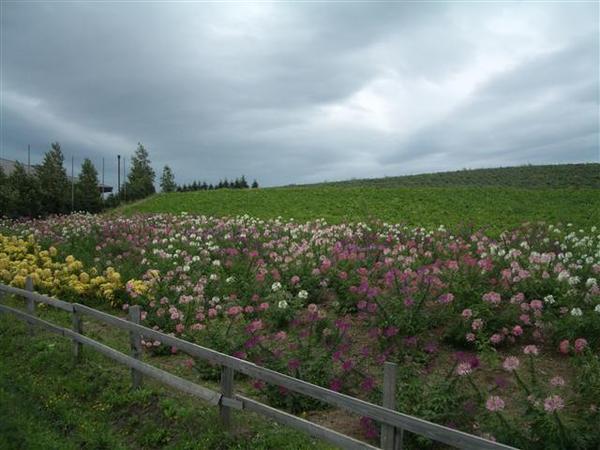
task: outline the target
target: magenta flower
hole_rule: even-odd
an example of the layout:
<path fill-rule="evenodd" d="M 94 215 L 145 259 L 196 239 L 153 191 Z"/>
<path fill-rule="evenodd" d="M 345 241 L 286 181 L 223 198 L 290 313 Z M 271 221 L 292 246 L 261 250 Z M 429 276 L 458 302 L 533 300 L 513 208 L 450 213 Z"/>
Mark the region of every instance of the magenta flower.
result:
<path fill-rule="evenodd" d="M 460 363 L 459 363 L 456 369 L 456 373 L 460 376 L 464 376 L 468 375 L 472 373 L 472 368 L 470 363 L 468 362 L 462 362 Z"/>
<path fill-rule="evenodd" d="M 582 338 L 577 338 L 579 339 L 576 339 L 574 344 L 575 352 L 577 353 L 581 353 L 588 345 L 588 343 L 586 339 Z"/>
<path fill-rule="evenodd" d="M 461 314 L 463 318 L 468 319 L 471 317 L 472 317 L 473 313 L 471 309 L 464 309 Z"/>
<path fill-rule="evenodd" d="M 558 411 L 564 408 L 564 400 L 558 395 L 553 395 L 549 397 L 547 397 L 544 401 L 544 410 L 547 412 L 553 412 Z"/>
<path fill-rule="evenodd" d="M 537 356 L 539 353 L 537 346 L 533 345 L 526 345 L 523 350 L 524 354 Z"/>
<path fill-rule="evenodd" d="M 519 368 L 520 362 L 518 358 L 513 356 L 508 356 L 503 363 L 503 368 L 508 371 L 513 371 Z"/>
<path fill-rule="evenodd" d="M 497 396 L 491 396 L 487 399 L 486 404 L 486 409 L 492 412 L 498 412 L 504 410 L 505 406 L 505 402 L 504 401 L 501 397 Z"/>

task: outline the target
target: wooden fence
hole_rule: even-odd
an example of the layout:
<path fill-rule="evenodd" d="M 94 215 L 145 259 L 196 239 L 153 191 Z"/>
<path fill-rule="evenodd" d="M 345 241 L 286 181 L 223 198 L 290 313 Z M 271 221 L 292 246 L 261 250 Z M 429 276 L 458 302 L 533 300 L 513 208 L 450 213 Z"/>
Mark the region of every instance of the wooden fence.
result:
<path fill-rule="evenodd" d="M 384 364 L 383 397 L 383 406 L 378 405 L 327 389 L 295 378 L 140 325 L 140 310 L 137 305 L 129 308 L 129 321 L 80 304 L 62 301 L 34 292 L 31 278 L 27 278 L 25 290 L 0 284 L 0 302 L 3 295 L 10 294 L 26 299 L 27 312 L 0 303 L 0 312 L 12 314 L 29 325 L 29 333 L 33 335 L 38 327 L 71 339 L 73 343 L 73 354 L 76 359 L 81 358 L 81 347 L 86 345 L 116 361 L 131 368 L 133 387 L 141 386 L 143 376 L 151 377 L 169 386 L 197 397 L 219 408 L 222 423 L 225 428 L 231 427 L 231 413 L 233 409 L 251 411 L 346 449 L 374 449 L 378 448 L 348 436 L 235 393 L 234 377 L 237 372 L 309 397 L 356 414 L 369 417 L 381 423 L 381 448 L 388 450 L 402 450 L 404 432 L 411 432 L 455 447 L 467 449 L 514 449 L 508 446 L 395 411 L 396 365 L 388 362 Z M 160 341 L 196 358 L 221 366 L 221 380 L 220 393 L 179 377 L 141 361 L 142 351 L 141 336 Z M 130 333 L 131 357 L 84 335 L 82 316 L 88 316 Z M 65 328 L 36 317 L 35 303 L 42 303 L 70 313 L 72 317 L 72 329 Z"/>

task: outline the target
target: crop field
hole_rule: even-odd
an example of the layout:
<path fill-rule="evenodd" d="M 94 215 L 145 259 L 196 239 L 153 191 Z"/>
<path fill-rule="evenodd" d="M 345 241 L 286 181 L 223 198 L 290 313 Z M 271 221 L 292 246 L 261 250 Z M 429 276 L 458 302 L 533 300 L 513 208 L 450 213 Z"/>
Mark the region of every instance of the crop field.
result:
<path fill-rule="evenodd" d="M 514 203 L 511 220 L 499 211 L 492 219 L 504 217 L 503 225 L 518 220 L 518 207 L 568 223 L 514 226 L 501 233 L 498 223 L 485 232 L 459 226 L 416 227 L 392 223 L 394 208 L 386 209 L 390 222 L 372 221 L 357 223 L 343 219 L 362 212 L 357 206 L 347 217 L 343 206 L 326 197 L 342 191 L 319 189 L 264 189 L 240 194 L 229 191 L 159 196 L 125 209 L 128 215 L 74 215 L 34 221 L 1 222 L 0 280 L 21 287 L 30 274 L 37 290 L 120 312 L 140 304 L 146 325 L 329 388 L 380 403 L 383 361 L 396 361 L 400 367 L 397 403 L 399 411 L 523 448 L 596 448 L 600 443 L 600 232 L 594 224 L 596 191 L 571 191 L 571 199 L 557 189 L 554 206 L 544 191 L 536 203 L 522 191 L 498 190 L 508 196 L 521 196 L 526 205 Z M 245 380 L 250 394 L 295 413 L 340 417 L 338 411 L 328 411 L 322 404 L 253 380 Z M 477 211 L 480 222 L 499 200 L 483 189 L 446 204 L 445 210 Z M 216 382 L 219 373 L 212 367 L 187 358 L 182 364 L 189 376 L 207 382 Z M 359 437 L 376 442 L 379 427 L 368 419 L 347 417 L 340 426 L 360 430 Z M 410 196 L 439 196 L 437 213 L 428 216 L 430 225 L 442 220 L 442 197 L 449 202 L 458 191 L 415 190 Z M 176 351 L 157 341 L 145 341 L 147 356 L 162 359 Z M 242 211 L 266 217 L 277 213 L 275 197 L 282 202 L 278 215 L 297 217 L 295 221 L 232 215 Z M 208 215 L 176 214 L 132 215 L 133 211 L 174 210 L 179 208 Z M 432 442 L 408 434 L 407 448 L 437 448 Z M 331 225 L 324 220 L 300 221 L 317 210 L 330 211 Z M 361 190 L 382 202 L 391 193 Z M 461 224 L 460 214 L 453 211 L 448 223 Z M 415 211 L 407 223 L 419 220 Z M 351 201 L 361 203 L 355 196 L 346 194 Z"/>
<path fill-rule="evenodd" d="M 331 223 L 341 223 L 376 220 L 412 226 L 462 228 L 473 230 L 483 228 L 495 235 L 502 231 L 517 227 L 526 222 L 544 221 L 549 224 L 572 224 L 577 227 L 589 227 L 600 223 L 600 189 L 524 189 L 489 187 L 475 188 L 456 187 L 448 188 L 391 188 L 357 187 L 313 187 L 309 188 L 274 188 L 251 190 L 222 190 L 185 193 L 159 194 L 141 202 L 121 207 L 118 212 L 127 215 L 138 213 L 177 213 L 184 212 L 222 217 L 247 214 L 262 219 L 285 218 L 300 222 L 322 218 Z"/>

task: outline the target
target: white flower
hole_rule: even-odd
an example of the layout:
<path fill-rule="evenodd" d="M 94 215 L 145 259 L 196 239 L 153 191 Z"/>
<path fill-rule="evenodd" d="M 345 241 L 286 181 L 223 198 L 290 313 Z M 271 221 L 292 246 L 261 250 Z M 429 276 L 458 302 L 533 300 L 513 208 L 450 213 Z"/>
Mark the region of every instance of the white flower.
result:
<path fill-rule="evenodd" d="M 572 286 L 576 285 L 580 282 L 580 278 L 578 276 L 574 276 L 569 278 L 568 283 Z"/>
<path fill-rule="evenodd" d="M 280 309 L 285 309 L 289 306 L 288 305 L 287 301 L 283 300 L 281 300 L 280 302 L 279 300 L 278 307 Z"/>
<path fill-rule="evenodd" d="M 596 279 L 594 278 L 588 278 L 586 281 L 586 286 L 587 288 L 591 288 L 591 287 L 596 285 L 597 283 Z"/>
<path fill-rule="evenodd" d="M 212 303 L 217 304 L 219 303 L 220 299 L 218 296 L 214 296 L 213 298 L 212 296 L 212 300 L 211 298 Z"/>
<path fill-rule="evenodd" d="M 554 298 L 553 295 L 548 295 L 543 299 L 545 303 L 552 304 L 556 303 Z"/>
<path fill-rule="evenodd" d="M 308 297 L 308 292 L 306 290 L 302 290 L 298 292 L 298 298 L 303 299 L 307 299 Z"/>
<path fill-rule="evenodd" d="M 213 274 L 210 275 L 209 278 L 211 281 L 215 281 L 218 280 L 218 275 L 213 273 Z"/>
<path fill-rule="evenodd" d="M 598 304 L 594 309 L 595 312 L 600 313 L 600 304 Z"/>
<path fill-rule="evenodd" d="M 560 272 L 557 277 L 558 281 L 563 281 L 569 279 L 570 275 L 568 271 L 564 270 Z"/>
<path fill-rule="evenodd" d="M 185 272 L 189 272 L 190 270 L 190 266 L 188 265 L 184 265 L 183 267 L 183 271 Z"/>
<path fill-rule="evenodd" d="M 573 316 L 577 317 L 582 316 L 583 312 L 582 311 L 580 308 L 573 308 L 570 313 Z"/>
<path fill-rule="evenodd" d="M 221 262 L 218 260 L 213 260 L 212 263 L 213 266 L 217 267 L 221 265 Z"/>
<path fill-rule="evenodd" d="M 233 283 L 235 281 L 235 277 L 233 276 L 226 278 L 226 283 L 229 284 Z"/>
<path fill-rule="evenodd" d="M 280 282 L 276 282 L 272 284 L 271 288 L 273 292 L 276 292 L 280 290 L 282 286 Z"/>

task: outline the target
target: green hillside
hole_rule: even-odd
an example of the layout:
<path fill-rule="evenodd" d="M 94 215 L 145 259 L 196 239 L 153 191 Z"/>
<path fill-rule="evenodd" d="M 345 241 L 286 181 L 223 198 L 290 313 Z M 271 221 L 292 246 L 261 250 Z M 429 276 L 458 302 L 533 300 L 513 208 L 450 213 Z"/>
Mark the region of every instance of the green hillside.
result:
<path fill-rule="evenodd" d="M 402 188 L 346 187 L 276 188 L 249 190 L 222 190 L 185 193 L 159 194 L 144 201 L 119 208 L 116 212 L 128 214 L 137 213 L 178 213 L 182 212 L 218 216 L 231 216 L 245 214 L 267 219 L 280 216 L 287 219 L 292 218 L 301 221 L 324 218 L 330 222 L 363 221 L 372 219 L 430 227 L 442 225 L 453 227 L 463 225 L 488 228 L 497 232 L 530 221 L 545 221 L 551 223 L 572 223 L 580 228 L 600 224 L 600 190 L 590 189 L 542 189 L 530 190 L 509 188 Z"/>
<path fill-rule="evenodd" d="M 579 164 L 545 165 L 534 166 L 530 165 L 523 166 L 481 169 L 467 169 L 455 171 L 370 179 L 356 179 L 344 181 L 319 183 L 319 185 L 342 186 L 400 187 L 417 187 L 486 186 L 530 188 L 564 188 L 569 187 L 592 188 L 600 188 L 600 163 L 595 163 Z"/>

